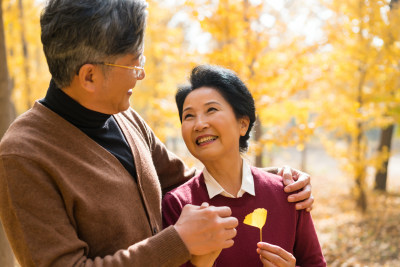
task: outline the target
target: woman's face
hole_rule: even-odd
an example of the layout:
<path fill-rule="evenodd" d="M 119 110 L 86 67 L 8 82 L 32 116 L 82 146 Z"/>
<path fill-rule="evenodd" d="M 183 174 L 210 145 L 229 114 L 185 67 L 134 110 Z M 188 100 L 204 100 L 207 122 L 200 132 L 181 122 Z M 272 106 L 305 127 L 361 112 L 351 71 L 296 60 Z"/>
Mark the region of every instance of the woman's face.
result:
<path fill-rule="evenodd" d="M 240 155 L 239 150 L 239 138 L 247 133 L 249 122 L 248 117 L 237 119 L 231 106 L 217 90 L 209 87 L 201 87 L 189 93 L 184 102 L 182 116 L 182 133 L 185 143 L 192 155 L 204 163 L 208 161 L 214 161 L 222 157 L 235 156 Z"/>

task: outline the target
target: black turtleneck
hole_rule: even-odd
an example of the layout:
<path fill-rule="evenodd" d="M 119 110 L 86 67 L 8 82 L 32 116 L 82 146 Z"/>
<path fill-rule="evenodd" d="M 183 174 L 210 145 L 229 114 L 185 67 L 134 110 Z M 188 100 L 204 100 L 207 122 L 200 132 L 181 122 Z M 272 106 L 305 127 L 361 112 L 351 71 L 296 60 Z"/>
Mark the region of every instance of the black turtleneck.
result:
<path fill-rule="evenodd" d="M 96 142 L 116 157 L 134 178 L 136 181 L 136 171 L 133 156 L 130 147 L 117 123 L 112 115 L 105 114 L 90 110 L 84 107 L 70 97 L 55 85 L 54 81 L 51 80 L 49 88 L 44 99 L 39 100 L 39 102 L 78 128 Z"/>

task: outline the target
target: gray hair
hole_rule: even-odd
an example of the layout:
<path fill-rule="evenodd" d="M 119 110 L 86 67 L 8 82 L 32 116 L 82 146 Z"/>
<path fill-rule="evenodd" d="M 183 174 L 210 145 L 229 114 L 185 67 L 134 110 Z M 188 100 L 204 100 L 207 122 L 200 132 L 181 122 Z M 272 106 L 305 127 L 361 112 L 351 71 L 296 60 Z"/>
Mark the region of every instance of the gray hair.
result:
<path fill-rule="evenodd" d="M 41 14 L 40 21 L 42 33 L 41 38 L 50 73 L 58 87 L 63 88 L 69 86 L 74 76 L 84 64 L 105 61 L 127 53 L 137 55 L 142 51 L 147 12 L 147 3 L 143 0 L 49 0 Z"/>

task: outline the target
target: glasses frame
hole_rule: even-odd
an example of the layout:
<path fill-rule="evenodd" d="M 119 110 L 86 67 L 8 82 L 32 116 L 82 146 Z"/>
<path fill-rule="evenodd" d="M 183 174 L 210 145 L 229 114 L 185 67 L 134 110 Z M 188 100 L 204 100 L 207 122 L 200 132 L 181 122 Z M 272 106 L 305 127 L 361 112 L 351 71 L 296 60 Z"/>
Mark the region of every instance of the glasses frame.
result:
<path fill-rule="evenodd" d="M 133 73 L 135 77 L 135 79 L 137 79 L 143 76 L 144 72 L 144 66 L 146 59 L 144 55 L 141 55 L 139 58 L 139 66 L 128 66 L 120 65 L 112 63 L 102 62 L 92 62 L 86 63 L 82 65 L 77 69 L 76 74 L 77 75 L 79 75 L 79 72 L 82 66 L 86 64 L 97 64 L 115 67 L 125 68 L 126 69 L 133 70 Z"/>
<path fill-rule="evenodd" d="M 135 79 L 141 78 L 144 73 L 144 67 L 146 59 L 144 55 L 141 55 L 139 58 L 139 66 L 129 66 L 114 64 L 115 63 L 100 62 L 97 64 L 102 64 L 108 66 L 123 68 L 131 70 L 133 70 L 133 74 L 135 75 Z"/>

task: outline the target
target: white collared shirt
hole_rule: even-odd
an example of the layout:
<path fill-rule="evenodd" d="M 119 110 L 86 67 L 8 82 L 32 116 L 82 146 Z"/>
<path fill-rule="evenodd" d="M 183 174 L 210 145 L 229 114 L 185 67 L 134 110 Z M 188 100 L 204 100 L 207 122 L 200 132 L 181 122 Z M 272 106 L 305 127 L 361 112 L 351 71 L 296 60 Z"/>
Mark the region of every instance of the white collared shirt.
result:
<path fill-rule="evenodd" d="M 241 187 L 236 196 L 234 196 L 226 191 L 212 176 L 205 167 L 203 170 L 203 174 L 209 197 L 211 200 L 215 196 L 220 194 L 223 196 L 231 198 L 237 198 L 242 197 L 245 192 L 255 196 L 254 181 L 253 175 L 252 175 L 250 167 L 244 160 L 242 160 L 243 164 L 242 165 L 242 182 Z"/>

